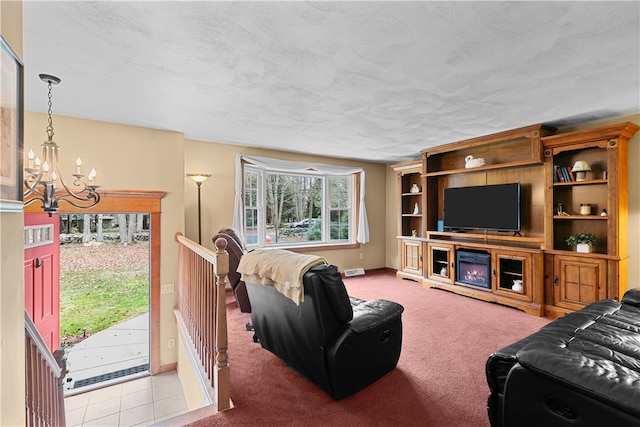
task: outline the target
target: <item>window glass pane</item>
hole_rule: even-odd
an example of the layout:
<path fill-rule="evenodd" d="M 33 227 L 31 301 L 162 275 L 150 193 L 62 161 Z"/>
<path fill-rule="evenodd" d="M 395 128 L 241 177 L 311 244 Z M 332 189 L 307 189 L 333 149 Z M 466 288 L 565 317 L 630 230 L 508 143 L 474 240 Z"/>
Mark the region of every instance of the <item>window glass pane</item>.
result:
<path fill-rule="evenodd" d="M 251 171 L 246 171 L 244 175 L 244 203 L 245 207 L 258 207 L 257 199 L 258 201 L 258 173 Z"/>
<path fill-rule="evenodd" d="M 247 244 L 254 244 L 258 243 L 258 224 L 258 179 L 259 175 L 257 172 L 249 170 L 245 170 L 244 177 L 244 204 L 245 210 L 244 237 Z"/>
<path fill-rule="evenodd" d="M 331 210 L 330 235 L 331 240 L 347 240 L 349 237 L 349 210 Z"/>
<path fill-rule="evenodd" d="M 351 186 L 351 180 L 348 178 L 330 178 L 330 185 L 331 209 L 344 209 L 348 208 L 349 204 L 349 197 Z"/>
<path fill-rule="evenodd" d="M 266 173 L 266 230 L 271 239 L 271 243 L 282 243 L 286 244 L 303 242 L 311 240 L 321 240 L 321 236 L 316 231 L 312 231 L 321 211 L 322 199 L 322 178 L 311 176 L 290 175 L 275 173 Z"/>
<path fill-rule="evenodd" d="M 351 179 L 347 177 L 334 178 L 329 179 L 330 185 L 330 240 L 349 240 L 350 201 Z"/>

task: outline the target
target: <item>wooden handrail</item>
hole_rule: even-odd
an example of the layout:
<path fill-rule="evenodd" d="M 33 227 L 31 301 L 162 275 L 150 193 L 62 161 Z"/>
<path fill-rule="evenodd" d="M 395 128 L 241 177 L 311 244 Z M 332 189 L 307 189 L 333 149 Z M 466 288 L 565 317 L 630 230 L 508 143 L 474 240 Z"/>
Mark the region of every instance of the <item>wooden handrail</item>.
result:
<path fill-rule="evenodd" d="M 62 426 L 66 425 L 64 405 L 63 378 L 66 374 L 66 363 L 63 350 L 58 349 L 52 355 L 27 312 L 24 313 L 25 321 L 25 380 L 26 426 Z"/>
<path fill-rule="evenodd" d="M 231 409 L 230 388 L 230 370 L 227 352 L 228 344 L 225 290 L 229 268 L 229 256 L 226 250 L 226 239 L 218 239 L 215 243 L 216 249 L 215 253 L 178 233 L 175 238 L 179 245 L 178 309 L 204 368 L 215 394 L 214 399 L 219 411 Z"/>

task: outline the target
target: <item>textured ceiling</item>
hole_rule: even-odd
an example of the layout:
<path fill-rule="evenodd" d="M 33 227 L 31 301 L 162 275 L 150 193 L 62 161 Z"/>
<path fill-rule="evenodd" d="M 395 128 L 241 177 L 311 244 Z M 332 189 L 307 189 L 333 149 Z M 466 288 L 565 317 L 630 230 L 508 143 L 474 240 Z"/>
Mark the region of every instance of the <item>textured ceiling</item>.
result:
<path fill-rule="evenodd" d="M 382 162 L 393 162 L 417 156 L 427 147 L 537 123 L 563 126 L 640 111 L 640 2 L 153 2 L 40 2 L 24 0 L 25 103 L 28 111 L 47 111 L 46 86 L 38 78 L 39 72 L 60 76 L 62 84 L 54 89 L 54 114 L 183 132 L 186 138 Z"/>

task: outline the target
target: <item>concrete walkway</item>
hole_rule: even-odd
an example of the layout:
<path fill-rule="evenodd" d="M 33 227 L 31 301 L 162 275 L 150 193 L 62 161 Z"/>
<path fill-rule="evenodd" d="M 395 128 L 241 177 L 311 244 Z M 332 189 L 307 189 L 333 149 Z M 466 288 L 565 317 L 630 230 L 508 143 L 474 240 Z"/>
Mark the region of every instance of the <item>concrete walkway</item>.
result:
<path fill-rule="evenodd" d="M 134 376 L 148 375 L 149 367 L 149 313 L 142 315 L 116 325 L 112 327 L 94 334 L 67 350 L 67 368 L 68 372 L 64 382 L 65 396 L 79 393 L 131 379 Z"/>

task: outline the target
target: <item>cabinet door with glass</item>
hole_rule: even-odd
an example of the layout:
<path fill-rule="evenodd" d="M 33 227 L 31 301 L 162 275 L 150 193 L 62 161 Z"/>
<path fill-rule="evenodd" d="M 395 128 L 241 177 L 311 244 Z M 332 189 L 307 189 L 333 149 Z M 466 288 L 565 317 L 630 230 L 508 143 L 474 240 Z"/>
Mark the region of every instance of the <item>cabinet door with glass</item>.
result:
<path fill-rule="evenodd" d="M 524 252 L 505 251 L 493 250 L 494 282 L 494 293 L 526 301 L 532 301 L 533 297 L 532 255 Z"/>
<path fill-rule="evenodd" d="M 454 271 L 454 246 L 452 245 L 440 243 L 428 243 L 427 246 L 428 259 L 427 272 L 427 276 L 429 279 L 445 283 L 453 284 L 455 282 Z"/>

